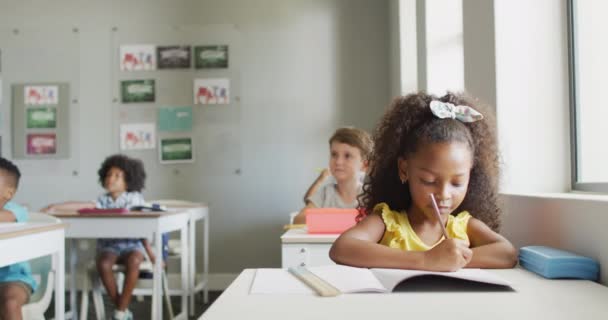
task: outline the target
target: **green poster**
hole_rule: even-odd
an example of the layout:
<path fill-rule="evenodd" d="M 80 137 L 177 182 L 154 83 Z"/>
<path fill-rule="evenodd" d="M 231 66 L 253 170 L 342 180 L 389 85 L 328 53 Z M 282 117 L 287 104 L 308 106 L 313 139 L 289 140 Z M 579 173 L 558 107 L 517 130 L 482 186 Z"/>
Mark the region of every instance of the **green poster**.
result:
<path fill-rule="evenodd" d="M 148 80 L 129 80 L 121 81 L 121 87 L 122 103 L 155 102 L 155 80 L 150 79 Z"/>
<path fill-rule="evenodd" d="M 195 46 L 194 50 L 195 64 L 195 68 L 199 69 L 214 68 L 228 68 L 228 45 L 217 45 L 215 46 Z"/>
<path fill-rule="evenodd" d="M 192 127 L 193 117 L 193 112 L 192 107 L 170 107 L 168 108 L 160 108 L 158 111 L 158 127 L 159 131 L 180 132 L 191 131 Z"/>
<path fill-rule="evenodd" d="M 56 114 L 56 108 L 28 108 L 26 118 L 27 125 L 26 125 L 28 129 L 33 128 L 56 128 L 57 115 Z"/>
<path fill-rule="evenodd" d="M 183 137 L 181 138 L 161 138 L 160 143 L 160 162 L 163 163 L 194 162 L 193 146 L 191 137 Z"/>

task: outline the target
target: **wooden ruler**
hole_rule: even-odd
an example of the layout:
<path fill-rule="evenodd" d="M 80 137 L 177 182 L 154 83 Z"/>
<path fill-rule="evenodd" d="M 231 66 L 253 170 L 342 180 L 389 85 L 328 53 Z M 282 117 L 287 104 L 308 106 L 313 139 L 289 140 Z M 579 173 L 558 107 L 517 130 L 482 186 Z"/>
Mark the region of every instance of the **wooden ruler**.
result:
<path fill-rule="evenodd" d="M 339 290 L 304 267 L 289 267 L 288 271 L 311 288 L 321 296 L 326 297 L 331 297 L 336 296 L 342 294 Z"/>

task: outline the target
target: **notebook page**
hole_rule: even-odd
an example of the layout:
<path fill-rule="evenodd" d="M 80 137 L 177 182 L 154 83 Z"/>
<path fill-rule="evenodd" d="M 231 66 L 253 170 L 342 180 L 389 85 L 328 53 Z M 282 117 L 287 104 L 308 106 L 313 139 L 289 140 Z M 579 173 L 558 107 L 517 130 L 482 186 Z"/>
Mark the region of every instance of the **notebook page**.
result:
<path fill-rule="evenodd" d="M 387 292 L 387 290 L 368 268 L 359 268 L 340 265 L 327 265 L 329 266 L 309 267 L 309 271 L 313 273 L 333 286 L 343 293 L 372 292 Z"/>
<path fill-rule="evenodd" d="M 302 294 L 315 295 L 314 291 L 301 281 L 291 274 L 285 269 L 257 269 L 253 283 L 250 290 L 250 294 Z"/>
<path fill-rule="evenodd" d="M 384 287 L 391 291 L 401 282 L 414 277 L 426 275 L 430 275 L 441 276 L 472 281 L 476 282 L 507 286 L 510 286 L 510 283 L 494 274 L 485 270 L 479 269 L 461 269 L 455 272 L 437 272 L 418 270 L 386 269 L 371 269 L 371 270 Z"/>

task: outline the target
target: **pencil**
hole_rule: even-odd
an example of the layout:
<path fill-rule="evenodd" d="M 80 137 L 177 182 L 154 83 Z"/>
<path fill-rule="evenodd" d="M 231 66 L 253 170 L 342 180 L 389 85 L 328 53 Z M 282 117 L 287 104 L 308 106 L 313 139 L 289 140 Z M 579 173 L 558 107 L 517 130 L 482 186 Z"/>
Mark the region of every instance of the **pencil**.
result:
<path fill-rule="evenodd" d="M 284 225 L 283 229 L 286 230 L 294 229 L 305 228 L 306 226 L 306 224 L 286 224 L 288 225 Z"/>
<path fill-rule="evenodd" d="M 435 213 L 436 213 L 437 218 L 442 230 L 445 239 L 449 239 L 449 237 L 446 230 L 441 218 L 441 215 L 438 206 L 436 202 L 433 194 L 429 194 L 431 198 Z"/>

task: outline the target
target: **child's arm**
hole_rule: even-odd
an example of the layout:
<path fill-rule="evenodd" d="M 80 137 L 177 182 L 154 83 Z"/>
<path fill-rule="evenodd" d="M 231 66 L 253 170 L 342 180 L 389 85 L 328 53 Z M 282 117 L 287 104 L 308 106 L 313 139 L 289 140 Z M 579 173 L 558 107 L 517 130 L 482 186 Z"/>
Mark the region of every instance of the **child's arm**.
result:
<path fill-rule="evenodd" d="M 316 208 L 316 206 L 313 202 L 309 201 L 307 201 L 307 205 L 303 208 L 300 211 L 294 218 L 293 224 L 302 224 L 306 223 L 305 214 L 305 210 L 309 208 Z"/>
<path fill-rule="evenodd" d="M 427 270 L 438 271 L 456 271 L 465 265 L 470 261 L 472 253 L 465 243 L 457 240 L 451 239 L 442 242 L 429 251 L 404 251 L 388 247 L 378 243 L 381 239 L 385 231 L 385 226 L 381 217 L 373 214 L 342 234 L 334 243 L 330 251 L 330 257 L 334 262 L 351 266 L 373 268 L 371 267 L 386 268 Z"/>
<path fill-rule="evenodd" d="M 28 213 L 27 209 L 15 203 L 9 201 L 0 207 L 0 222 L 24 222 L 28 220 Z"/>
<path fill-rule="evenodd" d="M 67 202 L 59 203 L 55 204 L 51 204 L 41 209 L 41 212 L 47 213 L 51 213 L 57 211 L 65 210 L 66 211 L 76 211 L 80 209 L 87 208 L 95 207 L 97 205 L 93 202 L 86 202 L 71 201 Z"/>
<path fill-rule="evenodd" d="M 488 227 L 485 223 L 472 217 L 468 222 L 467 231 L 473 253 L 473 256 L 466 268 L 513 268 L 517 263 L 518 251 L 508 240 Z"/>
<path fill-rule="evenodd" d="M 305 204 L 308 204 L 308 198 L 309 198 L 316 192 L 319 187 L 326 179 L 330 174 L 328 169 L 324 168 L 316 179 L 308 189 L 305 194 L 303 200 Z"/>
<path fill-rule="evenodd" d="M 0 212 L 0 222 L 16 222 L 17 220 L 15 216 L 11 211 L 3 209 L 1 209 Z"/>

